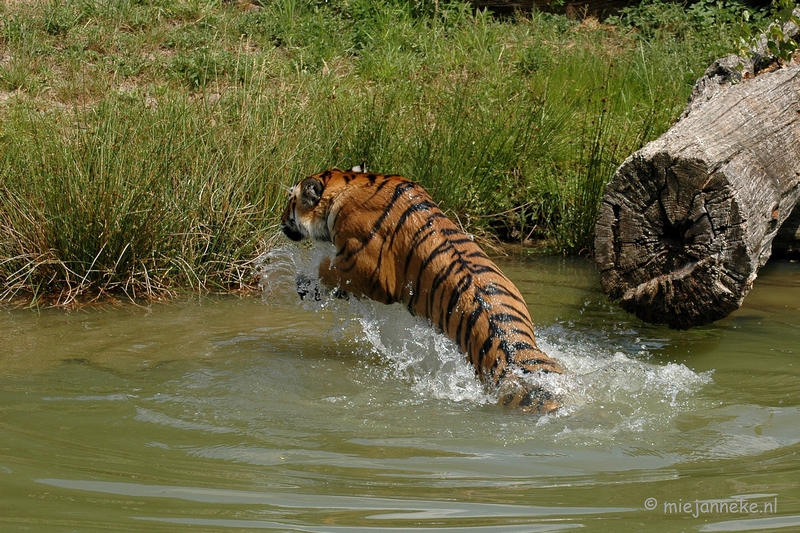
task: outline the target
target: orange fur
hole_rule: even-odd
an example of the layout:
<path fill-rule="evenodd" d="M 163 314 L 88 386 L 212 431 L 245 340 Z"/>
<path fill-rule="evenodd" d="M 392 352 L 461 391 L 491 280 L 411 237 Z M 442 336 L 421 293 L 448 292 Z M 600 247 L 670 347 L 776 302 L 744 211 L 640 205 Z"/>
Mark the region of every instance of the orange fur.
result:
<path fill-rule="evenodd" d="M 290 191 L 290 199 L 282 217 L 282 230 L 293 240 L 309 239 L 334 242 L 337 255 L 323 261 L 318 269 L 321 282 L 328 287 L 384 303 L 402 303 L 414 314 L 426 318 L 458 344 L 484 383 L 499 389 L 499 403 L 537 412 L 548 412 L 558 407 L 558 402 L 549 393 L 529 386 L 519 375 L 536 372 L 562 373 L 561 366 L 537 347 L 532 322 L 526 305 L 518 290 L 471 238 L 447 218 L 422 188 L 402 177 L 331 169 L 304 179 Z"/>

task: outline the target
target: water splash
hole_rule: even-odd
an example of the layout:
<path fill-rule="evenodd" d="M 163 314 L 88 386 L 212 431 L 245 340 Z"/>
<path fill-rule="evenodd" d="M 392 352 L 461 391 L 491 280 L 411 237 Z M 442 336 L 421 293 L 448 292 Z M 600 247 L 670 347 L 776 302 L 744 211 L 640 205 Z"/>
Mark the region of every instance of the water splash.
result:
<path fill-rule="evenodd" d="M 677 439 L 672 430 L 673 421 L 682 415 L 696 411 L 704 401 L 700 391 L 712 381 L 711 372 L 696 373 L 681 363 L 656 364 L 647 361 L 649 354 L 645 352 L 629 354 L 613 350 L 596 340 L 595 332 L 565 331 L 562 325 L 556 324 L 539 330 L 540 343 L 545 351 L 563 363 L 572 374 L 569 380 L 569 388 L 564 391 L 564 408 L 538 422 L 540 426 L 559 420 L 552 438 L 569 446 L 591 446 L 603 443 L 622 442 L 635 447 L 637 443 L 647 443 L 648 450 L 655 435 L 665 440 L 668 434 Z"/>
<path fill-rule="evenodd" d="M 297 247 L 291 246 L 277 247 L 262 255 L 254 261 L 256 274 L 258 278 L 263 300 L 268 303 L 296 305 L 299 300 L 297 292 L 297 278 L 302 277 L 308 280 L 318 281 L 318 274 L 317 269 L 321 260 L 334 253 L 333 247 L 321 244 L 310 247 Z M 306 308 L 313 309 L 316 305 L 306 301 Z"/>
<path fill-rule="evenodd" d="M 318 313 L 329 312 L 337 317 L 327 333 L 336 340 L 352 337 L 372 354 L 389 363 L 386 378 L 402 380 L 411 384 L 417 395 L 456 402 L 491 403 L 495 401 L 476 378 L 474 370 L 452 340 L 435 330 L 428 321 L 411 315 L 406 308 L 398 304 L 389 306 L 366 300 L 342 300 L 319 286 L 320 300 L 302 300 L 302 307 Z M 317 267 L 322 259 L 333 252 L 332 248 L 316 246 L 312 248 L 285 247 L 276 249 L 259 258 L 257 270 L 265 301 L 274 304 L 286 302 L 287 295 L 292 304 L 297 305 L 296 278 L 300 277 L 318 283 Z"/>
<path fill-rule="evenodd" d="M 473 369 L 455 343 L 444 335 L 434 330 L 429 321 L 411 316 L 405 308 L 399 305 L 385 306 L 371 302 L 356 301 L 351 303 L 351 309 L 356 315 L 355 321 L 361 326 L 361 338 L 371 347 L 371 351 L 390 363 L 390 376 L 411 383 L 414 390 L 418 395 L 459 402 L 491 403 L 495 401 L 478 380 Z"/>
<path fill-rule="evenodd" d="M 581 332 L 556 324 L 537 328 L 539 342 L 543 350 L 560 361 L 569 372 L 564 375 L 525 376 L 528 380 L 562 398 L 564 407 L 555 414 L 540 419 L 539 424 L 546 424 L 555 418 L 588 418 L 602 423 L 590 426 L 610 428 L 614 431 L 641 432 L 653 426 L 662 426 L 679 413 L 691 410 L 696 392 L 711 381 L 711 373 L 695 373 L 684 365 L 671 363 L 662 365 L 646 362 L 647 353 L 627 354 L 607 348 L 592 332 Z M 348 337 L 389 365 L 384 379 L 399 379 L 409 383 L 418 396 L 477 405 L 495 403 L 495 397 L 480 384 L 473 369 L 454 342 L 438 332 L 425 320 L 411 316 L 402 305 L 387 306 L 364 300 L 341 300 L 322 290 L 320 301 L 304 300 L 301 305 L 314 313 L 328 312 L 337 318 L 326 334 L 338 341 Z M 318 283 L 316 270 L 321 259 L 333 253 L 333 248 L 316 246 L 311 248 L 280 247 L 264 255 L 257 263 L 265 301 L 272 304 L 283 303 L 297 305 L 296 282 L 297 275 Z"/>

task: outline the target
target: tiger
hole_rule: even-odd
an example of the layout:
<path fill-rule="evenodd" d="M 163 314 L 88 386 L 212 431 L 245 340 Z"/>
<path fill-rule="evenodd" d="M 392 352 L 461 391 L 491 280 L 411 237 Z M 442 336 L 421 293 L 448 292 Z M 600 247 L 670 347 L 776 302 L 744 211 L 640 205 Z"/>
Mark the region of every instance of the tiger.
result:
<path fill-rule="evenodd" d="M 500 270 L 475 241 L 446 216 L 423 188 L 402 176 L 370 173 L 358 165 L 347 172 L 333 168 L 305 178 L 289 189 L 289 198 L 281 217 L 281 231 L 292 241 L 312 240 L 333 243 L 336 255 L 322 260 L 318 269 L 320 283 L 340 297 L 366 298 L 386 304 L 401 303 L 414 315 L 425 318 L 457 344 L 486 387 L 497 394 L 499 404 L 541 414 L 555 411 L 562 403 L 552 394 L 522 378 L 528 373 L 563 374 L 564 368 L 538 348 L 534 335 L 534 327 L 526 304 L 518 289 Z M 303 298 L 309 292 L 302 279 L 298 279 L 298 291 Z"/>

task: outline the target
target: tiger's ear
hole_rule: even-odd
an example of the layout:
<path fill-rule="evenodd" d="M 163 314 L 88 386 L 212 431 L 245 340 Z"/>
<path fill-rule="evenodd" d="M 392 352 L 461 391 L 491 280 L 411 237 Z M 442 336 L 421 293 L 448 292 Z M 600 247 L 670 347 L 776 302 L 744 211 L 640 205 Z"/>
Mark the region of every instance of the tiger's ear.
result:
<path fill-rule="evenodd" d="M 300 199 L 301 203 L 305 208 L 310 209 L 316 206 L 320 201 L 322 193 L 324 187 L 321 181 L 315 178 L 307 178 L 300 184 Z"/>
<path fill-rule="evenodd" d="M 352 167 L 351 170 L 352 172 L 361 173 L 366 173 L 367 171 L 366 162 L 362 162 L 360 165 Z"/>

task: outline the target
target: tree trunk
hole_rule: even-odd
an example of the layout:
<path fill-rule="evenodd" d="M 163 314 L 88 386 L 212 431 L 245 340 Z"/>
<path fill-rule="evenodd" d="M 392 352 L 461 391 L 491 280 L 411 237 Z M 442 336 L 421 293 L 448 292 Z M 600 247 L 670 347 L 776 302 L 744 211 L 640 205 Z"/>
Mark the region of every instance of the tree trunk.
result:
<path fill-rule="evenodd" d="M 769 259 L 773 238 L 800 198 L 800 65 L 794 64 L 753 77 L 754 64 L 746 65 L 744 77 L 734 64 L 741 61 L 733 56 L 716 62 L 697 84 L 684 116 L 665 134 L 628 158 L 619 168 L 606 189 L 596 227 L 595 252 L 603 289 L 625 309 L 646 321 L 681 329 L 709 323 L 737 310 L 751 288 L 759 269 Z"/>

